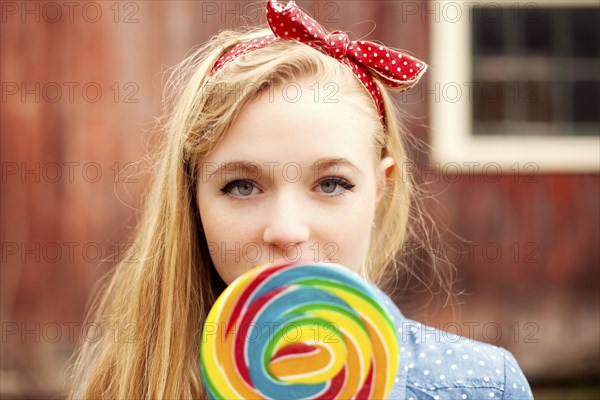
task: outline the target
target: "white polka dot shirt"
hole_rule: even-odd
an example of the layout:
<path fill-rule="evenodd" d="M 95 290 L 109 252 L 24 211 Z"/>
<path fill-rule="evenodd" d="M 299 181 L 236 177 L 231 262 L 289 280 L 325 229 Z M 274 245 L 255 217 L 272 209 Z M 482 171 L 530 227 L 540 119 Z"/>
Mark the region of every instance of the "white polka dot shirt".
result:
<path fill-rule="evenodd" d="M 392 315 L 398 335 L 400 350 L 400 367 L 390 394 L 389 398 L 412 400 L 472 399 L 476 400 L 493 399 L 515 400 L 520 399 L 534 399 L 530 387 L 514 356 L 507 350 L 497 346 L 481 342 L 430 327 L 413 320 L 405 318 L 388 296 L 380 292 L 386 306 Z"/>

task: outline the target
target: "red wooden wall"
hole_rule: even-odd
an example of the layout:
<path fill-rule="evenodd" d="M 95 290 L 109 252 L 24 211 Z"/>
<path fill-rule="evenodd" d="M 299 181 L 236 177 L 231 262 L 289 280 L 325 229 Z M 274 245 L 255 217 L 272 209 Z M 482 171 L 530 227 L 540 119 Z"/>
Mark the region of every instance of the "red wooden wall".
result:
<path fill-rule="evenodd" d="M 262 23 L 263 3 L 246 1 L 1 2 L 1 149 L 1 311 L 0 395 L 11 397 L 44 397 L 60 393 L 63 383 L 62 368 L 82 330 L 93 338 L 93 330 L 80 326 L 87 297 L 96 279 L 114 265 L 119 252 L 125 251 L 146 177 L 143 162 L 156 138 L 152 131 L 154 117 L 161 114 L 162 69 L 180 61 L 191 47 L 198 45 L 220 29 L 240 24 L 239 15 L 245 13 L 248 24 Z M 598 289 L 600 194 L 598 174 L 536 174 L 534 182 L 524 182 L 505 175 L 498 183 L 488 183 L 478 175 L 465 175 L 455 183 L 437 171 L 430 175 L 430 190 L 436 193 L 437 205 L 430 204 L 440 224 L 473 243 L 467 244 L 449 236 L 445 250 L 455 262 L 460 280 L 458 288 L 470 293 L 461 297 L 458 315 L 436 303 L 406 314 L 427 323 L 511 349 L 533 383 L 591 377 L 600 371 L 598 356 L 599 319 Z M 394 47 L 407 49 L 427 61 L 429 57 L 428 19 L 416 14 L 402 17 L 402 1 L 298 1 L 328 28 L 350 30 L 356 38 L 365 35 Z M 402 105 L 416 117 L 410 128 L 416 137 L 427 140 L 428 108 L 423 102 Z M 427 300 L 425 295 L 397 299 L 402 304 Z M 457 247 L 467 252 L 459 256 L 453 253 Z"/>

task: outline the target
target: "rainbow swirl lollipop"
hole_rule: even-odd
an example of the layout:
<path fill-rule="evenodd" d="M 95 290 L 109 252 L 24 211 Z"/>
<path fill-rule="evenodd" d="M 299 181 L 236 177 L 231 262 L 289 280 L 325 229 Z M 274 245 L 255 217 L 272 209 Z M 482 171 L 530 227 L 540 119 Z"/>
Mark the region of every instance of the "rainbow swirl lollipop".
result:
<path fill-rule="evenodd" d="M 211 399 L 378 399 L 387 398 L 393 384 L 399 364 L 398 342 L 392 320 L 386 309 L 377 300 L 379 296 L 372 285 L 338 263 L 282 262 L 256 267 L 238 278 L 225 290 L 212 307 L 204 326 L 200 347 L 200 362 L 203 381 Z"/>

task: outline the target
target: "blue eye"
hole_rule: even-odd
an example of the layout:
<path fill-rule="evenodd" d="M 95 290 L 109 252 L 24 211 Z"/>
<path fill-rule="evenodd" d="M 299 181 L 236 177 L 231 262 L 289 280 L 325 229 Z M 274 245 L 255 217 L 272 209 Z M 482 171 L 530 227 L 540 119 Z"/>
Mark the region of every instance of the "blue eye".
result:
<path fill-rule="evenodd" d="M 327 178 L 321 181 L 318 186 L 322 189 L 323 193 L 330 194 L 335 193 L 338 186 L 342 187 L 346 191 L 350 191 L 356 186 L 349 183 L 343 179 L 339 178 L 335 178 Z M 339 192 L 333 195 L 343 195 L 343 192 Z"/>
<path fill-rule="evenodd" d="M 224 186 L 221 190 L 224 194 L 229 194 L 235 197 L 247 197 L 251 195 L 256 188 L 251 181 L 241 180 L 237 180 L 230 182 Z M 234 192 L 237 191 L 237 193 Z"/>

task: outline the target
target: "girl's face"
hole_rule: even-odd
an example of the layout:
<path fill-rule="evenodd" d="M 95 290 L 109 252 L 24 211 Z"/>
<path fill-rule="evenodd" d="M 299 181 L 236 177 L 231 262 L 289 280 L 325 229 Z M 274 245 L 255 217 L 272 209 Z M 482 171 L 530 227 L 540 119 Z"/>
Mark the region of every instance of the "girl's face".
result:
<path fill-rule="evenodd" d="M 384 191 L 385 179 L 393 171 L 393 160 L 388 157 L 381 161 L 376 160 L 372 121 L 362 115 L 358 107 L 341 96 L 329 95 L 334 91 L 323 82 L 301 81 L 267 89 L 244 106 L 222 142 L 204 159 L 197 187 L 198 206 L 209 250 L 216 270 L 227 284 L 252 267 L 281 259 L 337 262 L 356 271 L 363 262 L 367 253 L 376 206 Z"/>

